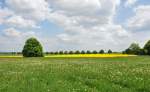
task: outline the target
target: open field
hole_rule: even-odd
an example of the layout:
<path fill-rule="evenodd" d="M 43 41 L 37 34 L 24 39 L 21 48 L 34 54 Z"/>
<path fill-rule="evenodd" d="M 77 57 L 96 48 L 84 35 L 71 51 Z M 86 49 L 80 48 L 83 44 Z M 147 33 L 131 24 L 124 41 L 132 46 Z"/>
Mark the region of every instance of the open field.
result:
<path fill-rule="evenodd" d="M 42 58 L 16 58 L 12 57 L 8 58 L 0 58 L 0 92 L 150 92 L 150 57 L 146 56 L 139 56 L 135 57 L 126 57 L 104 58 L 48 58 L 50 57 Z"/>

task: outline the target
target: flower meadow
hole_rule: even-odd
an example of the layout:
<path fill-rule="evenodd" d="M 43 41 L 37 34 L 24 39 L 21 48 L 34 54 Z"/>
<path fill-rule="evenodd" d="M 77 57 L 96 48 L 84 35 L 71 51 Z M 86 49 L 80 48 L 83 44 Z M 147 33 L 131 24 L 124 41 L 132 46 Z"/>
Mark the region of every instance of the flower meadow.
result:
<path fill-rule="evenodd" d="M 79 58 L 57 58 L 53 57 L 39 58 L 12 58 L 14 57 L 7 58 L 1 57 L 0 60 L 0 92 L 150 92 L 150 84 L 149 86 L 150 80 L 150 57 L 148 56 L 135 56 L 133 57 L 128 57 L 96 58 L 83 58 L 85 57 Z"/>

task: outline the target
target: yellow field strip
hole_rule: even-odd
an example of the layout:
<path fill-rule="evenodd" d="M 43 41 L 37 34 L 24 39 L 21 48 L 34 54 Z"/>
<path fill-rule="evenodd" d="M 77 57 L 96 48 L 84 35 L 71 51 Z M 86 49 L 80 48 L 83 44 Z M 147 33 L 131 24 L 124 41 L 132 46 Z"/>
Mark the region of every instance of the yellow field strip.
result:
<path fill-rule="evenodd" d="M 22 56 L 0 56 L 0 58 L 20 58 L 24 56 Z"/>
<path fill-rule="evenodd" d="M 81 57 L 86 58 L 94 58 L 107 57 L 124 57 L 137 56 L 135 55 L 121 54 L 74 54 L 68 55 L 70 54 L 66 55 L 46 55 L 45 57 L 57 58 L 61 57 L 59 58 L 63 57 L 61 58 L 81 58 L 79 57 L 83 58 Z M 7 56 L 0 56 L 0 58 L 20 58 L 24 56 L 9 56 L 5 55 Z"/>
<path fill-rule="evenodd" d="M 71 55 L 54 55 L 44 56 L 47 57 L 57 57 L 55 58 L 59 57 L 63 57 L 66 58 L 64 57 L 74 58 L 78 58 L 82 57 L 89 58 L 94 58 L 107 57 L 124 57 L 135 56 L 137 55 L 133 55 L 121 54 L 73 54 Z"/>

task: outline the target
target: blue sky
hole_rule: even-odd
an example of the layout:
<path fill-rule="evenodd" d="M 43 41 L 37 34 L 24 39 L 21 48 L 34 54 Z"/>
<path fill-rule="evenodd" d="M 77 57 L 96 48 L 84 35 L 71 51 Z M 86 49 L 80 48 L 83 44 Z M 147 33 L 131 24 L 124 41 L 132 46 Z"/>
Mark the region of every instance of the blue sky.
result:
<path fill-rule="evenodd" d="M 150 0 L 78 0 L 74 1 L 68 0 L 26 0 L 0 0 L 0 52 L 21 51 L 25 41 L 31 37 L 35 37 L 41 42 L 43 46 L 45 51 L 71 50 L 98 50 L 102 49 L 106 50 L 111 49 L 114 51 L 121 51 L 125 49 L 133 42 L 137 42 L 142 47 L 147 40 L 150 40 L 150 36 L 148 35 L 150 32 L 150 12 L 149 14 L 150 8 Z"/>

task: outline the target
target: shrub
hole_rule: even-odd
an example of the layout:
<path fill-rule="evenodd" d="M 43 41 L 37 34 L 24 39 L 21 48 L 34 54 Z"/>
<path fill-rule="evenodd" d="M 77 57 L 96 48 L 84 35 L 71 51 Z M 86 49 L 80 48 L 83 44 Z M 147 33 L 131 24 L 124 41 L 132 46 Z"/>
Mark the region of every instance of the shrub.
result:
<path fill-rule="evenodd" d="M 22 51 L 22 53 L 24 57 L 43 57 L 44 55 L 43 54 L 43 50 L 42 46 L 39 41 L 35 38 L 29 38 L 26 42 Z"/>

